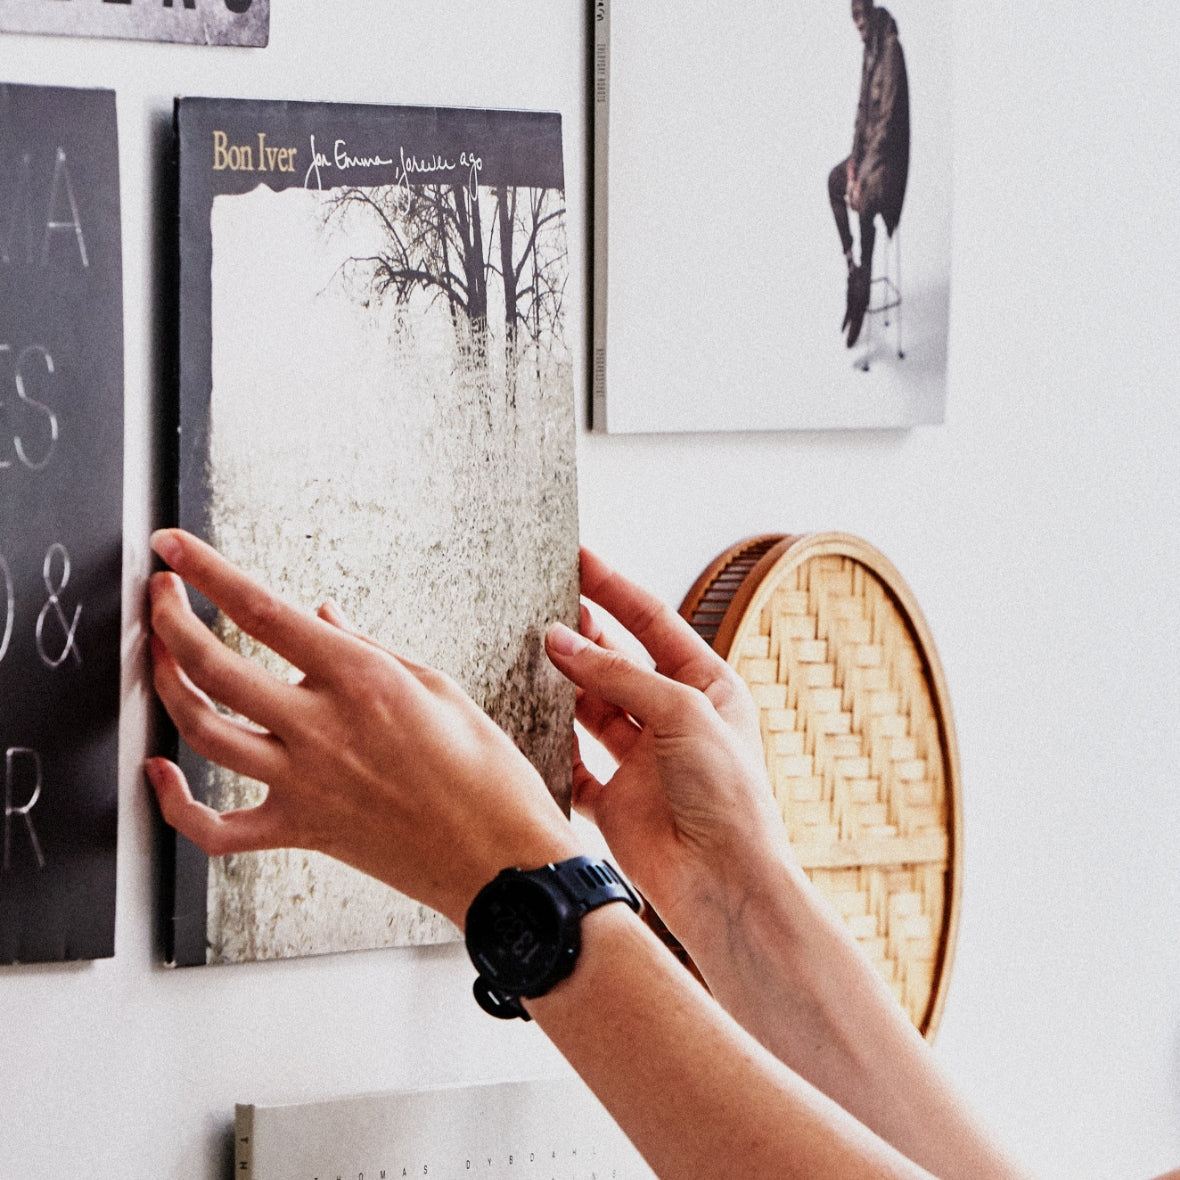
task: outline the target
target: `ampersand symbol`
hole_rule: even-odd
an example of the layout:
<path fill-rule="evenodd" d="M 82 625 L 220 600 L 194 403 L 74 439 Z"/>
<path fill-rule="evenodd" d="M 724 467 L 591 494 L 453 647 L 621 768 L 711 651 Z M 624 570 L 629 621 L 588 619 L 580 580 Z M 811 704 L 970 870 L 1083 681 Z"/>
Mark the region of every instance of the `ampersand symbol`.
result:
<path fill-rule="evenodd" d="M 70 560 L 66 548 L 61 543 L 54 543 L 47 549 L 43 565 L 43 581 L 49 597 L 39 612 L 36 627 L 36 642 L 41 659 L 49 668 L 58 668 L 71 654 L 78 665 L 82 666 L 82 658 L 76 642 L 76 632 L 82 608 L 81 604 L 76 605 L 72 621 L 67 621 L 58 594 L 68 586 L 70 574 Z M 57 617 L 64 637 L 64 644 L 59 655 L 54 659 L 46 652 L 43 640 L 43 631 L 48 614 L 52 610 Z M 60 553 L 62 568 L 60 581 L 54 586 L 52 574 L 54 557 Z"/>

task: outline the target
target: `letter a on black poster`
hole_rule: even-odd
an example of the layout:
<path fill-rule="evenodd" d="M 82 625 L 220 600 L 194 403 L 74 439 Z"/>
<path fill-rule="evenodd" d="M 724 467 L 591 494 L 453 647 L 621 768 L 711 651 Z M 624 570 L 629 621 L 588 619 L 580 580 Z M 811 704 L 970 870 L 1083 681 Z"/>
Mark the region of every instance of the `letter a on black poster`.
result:
<path fill-rule="evenodd" d="M 0 84 L 0 964 L 98 958 L 114 952 L 122 511 L 123 387 L 120 223 L 115 95 L 110 92 Z"/>

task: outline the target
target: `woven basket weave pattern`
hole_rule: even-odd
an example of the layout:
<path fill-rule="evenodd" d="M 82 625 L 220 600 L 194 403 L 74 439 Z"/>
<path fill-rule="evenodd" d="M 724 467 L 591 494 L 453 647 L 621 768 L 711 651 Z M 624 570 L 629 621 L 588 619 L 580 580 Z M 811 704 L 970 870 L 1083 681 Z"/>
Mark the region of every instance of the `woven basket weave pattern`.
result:
<path fill-rule="evenodd" d="M 795 562 L 781 557 L 749 601 L 724 654 L 748 684 L 759 710 L 768 772 L 799 863 L 846 922 L 919 1029 L 933 1035 L 939 978 L 949 951 L 951 804 L 943 721 L 932 694 L 928 663 L 894 597 L 872 569 L 848 554 L 822 552 Z M 779 538 L 764 539 L 734 552 L 689 615 L 696 629 L 713 642 L 725 610 L 743 579 Z"/>

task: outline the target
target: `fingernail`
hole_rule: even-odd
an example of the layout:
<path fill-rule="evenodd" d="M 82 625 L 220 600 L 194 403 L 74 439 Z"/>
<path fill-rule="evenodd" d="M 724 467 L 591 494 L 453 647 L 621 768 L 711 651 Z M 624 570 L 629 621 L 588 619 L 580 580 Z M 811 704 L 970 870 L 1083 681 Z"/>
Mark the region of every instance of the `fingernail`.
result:
<path fill-rule="evenodd" d="M 587 640 L 569 627 L 559 621 L 551 626 L 547 634 L 547 641 L 551 650 L 558 655 L 573 656 L 584 650 L 589 645 Z"/>
<path fill-rule="evenodd" d="M 319 612 L 322 618 L 340 627 L 351 627 L 350 621 L 347 616 L 332 598 L 327 598 L 321 605 Z"/>
<path fill-rule="evenodd" d="M 161 529 L 153 533 L 151 539 L 151 547 L 157 555 L 167 563 L 172 564 L 178 558 L 181 551 L 181 545 L 170 530 Z"/>
<path fill-rule="evenodd" d="M 174 572 L 157 572 L 149 580 L 148 587 L 150 601 L 154 603 L 156 599 L 169 593 L 175 593 L 178 588 L 182 587 L 179 577 Z"/>
<path fill-rule="evenodd" d="M 145 761 L 144 766 L 145 773 L 154 789 L 157 786 L 162 768 L 161 764 L 164 759 L 156 758 L 150 758 Z"/>

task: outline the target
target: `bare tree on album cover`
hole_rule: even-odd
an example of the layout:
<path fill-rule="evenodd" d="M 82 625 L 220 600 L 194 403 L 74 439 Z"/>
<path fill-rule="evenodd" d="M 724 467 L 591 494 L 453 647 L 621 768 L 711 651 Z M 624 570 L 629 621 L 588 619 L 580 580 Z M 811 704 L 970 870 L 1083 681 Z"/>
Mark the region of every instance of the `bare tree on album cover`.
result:
<path fill-rule="evenodd" d="M 333 204 L 340 213 L 357 204 L 368 209 L 384 229 L 383 241 L 376 255 L 348 260 L 356 266 L 371 268 L 372 290 L 406 305 L 419 290 L 444 303 L 456 329 L 478 360 L 487 361 L 489 322 L 489 283 L 498 280 L 502 291 L 503 353 L 510 374 L 516 365 L 521 331 L 533 346 L 543 347 L 547 335 L 560 335 L 568 270 L 564 244 L 564 195 L 546 188 L 495 187 L 490 218 L 483 211 L 478 189 L 462 184 L 404 189 L 392 185 L 377 189 L 352 188 L 335 194 Z"/>

